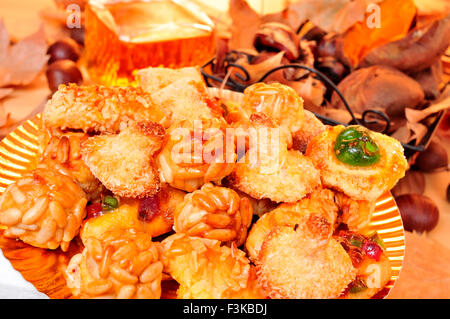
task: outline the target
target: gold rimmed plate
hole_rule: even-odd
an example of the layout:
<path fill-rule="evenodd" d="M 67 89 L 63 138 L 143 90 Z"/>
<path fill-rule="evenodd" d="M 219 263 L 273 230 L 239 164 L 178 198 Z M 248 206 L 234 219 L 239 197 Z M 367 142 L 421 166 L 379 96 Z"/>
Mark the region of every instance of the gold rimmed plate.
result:
<path fill-rule="evenodd" d="M 25 280 L 33 284 L 37 290 L 52 298 L 71 298 L 72 294 L 66 284 L 63 272 L 72 255 L 81 250 L 80 240 L 76 238 L 69 251 L 65 253 L 58 249 L 54 251 L 36 248 L 18 241 L 4 237 L 0 227 L 0 248 L 13 267 L 22 274 Z M 20 178 L 25 172 L 35 167 L 38 155 L 38 138 L 40 117 L 39 115 L 16 128 L 0 142 L 0 194 L 4 191 L 8 185 Z M 375 297 L 380 298 L 385 297 L 393 286 L 399 275 L 404 256 L 405 246 L 403 226 L 399 211 L 391 194 L 388 192 L 378 199 L 373 217 L 369 227 L 371 231 L 377 231 L 385 243 L 387 256 L 390 260 L 392 268 L 392 277 L 386 288 Z M 242 94 L 224 90 L 210 89 L 211 95 L 236 102 L 240 102 Z M 173 297 L 174 286 L 169 282 L 163 285 L 163 290 L 167 287 L 162 296 Z"/>

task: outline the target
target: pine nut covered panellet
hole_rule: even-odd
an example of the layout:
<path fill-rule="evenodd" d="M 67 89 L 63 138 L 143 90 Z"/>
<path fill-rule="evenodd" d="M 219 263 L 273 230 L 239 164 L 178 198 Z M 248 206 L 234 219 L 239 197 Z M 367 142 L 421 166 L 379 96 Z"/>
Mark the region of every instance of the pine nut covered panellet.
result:
<path fill-rule="evenodd" d="M 79 184 L 87 196 L 88 200 L 94 200 L 100 197 L 100 193 L 105 189 L 98 179 L 94 176 L 89 168 L 83 161 L 81 151 L 81 144 L 90 137 L 85 133 L 79 132 L 63 132 L 60 130 L 44 130 L 40 136 L 42 153 L 38 166 L 52 167 L 62 174 L 71 178 Z"/>
<path fill-rule="evenodd" d="M 248 198 L 239 196 L 236 192 L 228 188 L 215 186 L 210 183 L 204 185 L 201 189 L 186 195 L 182 204 L 178 206 L 175 213 L 174 226 L 175 231 L 181 233 L 185 233 L 191 236 L 195 236 L 218 240 L 227 244 L 235 243 L 237 247 L 241 245 L 245 242 L 247 235 L 247 230 L 250 225 L 252 219 L 253 213 L 252 207 Z"/>
<path fill-rule="evenodd" d="M 149 234 L 131 229 L 116 228 L 108 231 L 97 237 L 88 237 L 83 242 L 85 247 L 82 253 L 73 256 L 66 270 L 67 283 L 75 296 L 83 298 L 106 298 L 129 299 L 159 299 L 161 294 L 161 284 L 163 265 L 159 258 L 158 250 L 155 243 L 153 243 Z"/>
<path fill-rule="evenodd" d="M 204 184 L 208 182 L 219 182 L 232 172 L 237 158 L 234 141 L 227 136 L 226 131 L 227 126 L 222 120 L 216 119 L 205 119 L 201 121 L 182 121 L 175 124 L 168 130 L 166 143 L 156 158 L 156 163 L 160 172 L 160 179 L 175 188 L 190 192 L 199 188 Z"/>
<path fill-rule="evenodd" d="M 3 232 L 6 237 L 20 239 L 26 243 L 36 247 L 54 249 L 60 246 L 63 251 L 67 251 L 71 240 L 78 234 L 82 221 L 85 216 L 86 196 L 82 189 L 70 178 L 54 170 L 43 168 L 39 168 L 28 173 L 7 188 L 0 198 L 0 225 L 8 228 Z"/>

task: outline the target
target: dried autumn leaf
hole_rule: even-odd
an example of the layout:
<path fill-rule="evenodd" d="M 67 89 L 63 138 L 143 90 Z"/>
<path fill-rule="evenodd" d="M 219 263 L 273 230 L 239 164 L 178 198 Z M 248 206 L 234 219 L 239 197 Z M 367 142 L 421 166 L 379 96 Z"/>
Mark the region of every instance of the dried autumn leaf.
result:
<path fill-rule="evenodd" d="M 411 133 L 410 129 L 405 125 L 398 128 L 395 132 L 391 134 L 391 138 L 392 137 L 396 139 L 402 143 L 408 143 L 412 134 Z"/>
<path fill-rule="evenodd" d="M 303 99 L 306 107 L 320 106 L 322 104 L 326 90 L 325 85 L 320 81 L 309 75 L 308 77 L 299 81 L 290 81 L 285 84 L 290 85 Z"/>
<path fill-rule="evenodd" d="M 437 16 L 447 13 L 445 12 L 450 12 L 450 2 L 447 1 L 449 0 L 432 0 L 434 1 L 426 0 L 414 0 L 414 2 L 418 10 L 418 15 L 421 16 Z"/>
<path fill-rule="evenodd" d="M 0 88 L 0 100 L 7 96 L 13 92 L 13 89 L 11 88 Z"/>
<path fill-rule="evenodd" d="M 422 27 L 413 29 L 404 37 L 398 40 L 387 43 L 372 50 L 362 59 L 360 66 L 364 67 L 372 65 L 386 65 L 397 69 L 406 73 L 416 73 L 432 66 L 442 55 L 450 44 L 450 13 L 444 18 Z"/>
<path fill-rule="evenodd" d="M 428 130 L 427 126 L 423 125 L 424 124 L 418 123 L 406 122 L 406 125 L 399 128 L 392 134 L 390 135 L 400 141 L 402 143 L 407 144 L 414 140 L 415 140 L 415 144 L 417 145 L 422 141 L 423 137 L 427 134 Z"/>
<path fill-rule="evenodd" d="M 346 63 L 351 66 L 356 66 L 363 57 L 374 48 L 396 40 L 406 35 L 415 16 L 417 10 L 412 0 L 384 0 L 379 5 L 380 10 L 379 19 L 379 27 L 374 27 L 365 22 L 356 22 L 354 26 L 345 32 L 343 36 L 343 54 L 347 59 Z"/>
<path fill-rule="evenodd" d="M 230 0 L 229 9 L 229 14 L 232 20 L 232 25 L 230 26 L 231 36 L 229 46 L 231 50 L 236 49 L 244 49 L 253 48 L 253 44 L 254 36 L 258 28 L 261 23 L 261 19 L 260 15 L 253 10 L 248 4 L 245 0 Z"/>
<path fill-rule="evenodd" d="M 424 119 L 430 115 L 439 112 L 443 110 L 450 109 L 450 87 L 445 91 L 443 92 L 441 98 L 435 103 L 424 109 L 420 110 L 416 110 L 409 108 L 405 108 L 405 116 L 407 120 L 411 123 L 417 123 Z"/>
<path fill-rule="evenodd" d="M 249 76 L 249 80 L 244 82 L 245 84 L 251 84 L 259 80 L 266 73 L 272 69 L 281 65 L 284 54 L 284 52 L 282 51 L 269 57 L 263 61 L 259 63 L 254 64 L 250 64 L 245 57 L 238 59 L 235 63 L 241 66 L 247 70 Z M 231 67 L 233 80 L 239 82 L 243 82 L 235 77 L 236 73 L 244 77 L 243 73 L 240 69 Z"/>
<path fill-rule="evenodd" d="M 13 45 L 9 47 L 9 36 L 3 21 L 0 21 L 0 87 L 11 85 L 25 85 L 31 83 L 47 62 L 49 57 L 46 53 L 47 47 L 43 26 L 35 33 L 25 38 Z"/>
<path fill-rule="evenodd" d="M 3 105 L 1 103 L 0 106 L 0 128 L 5 126 L 9 126 L 7 125 L 10 124 L 10 113 L 6 113 L 6 112 Z"/>
<path fill-rule="evenodd" d="M 383 111 L 389 116 L 394 117 L 403 116 L 405 107 L 414 108 L 420 106 L 424 99 L 424 94 L 420 85 L 414 80 L 398 70 L 388 67 L 375 65 L 371 67 L 359 69 L 351 73 L 338 84 L 338 88 L 354 112 L 363 113 L 367 110 L 375 109 Z M 338 94 L 334 92 L 331 99 L 331 106 L 335 108 L 340 108 L 344 110 L 345 106 Z"/>
<path fill-rule="evenodd" d="M 355 0 L 351 1 L 347 0 L 301 0 L 298 2 L 291 4 L 287 9 L 293 12 L 289 16 L 289 24 L 295 28 L 299 26 L 304 21 L 308 19 L 314 23 L 317 26 L 328 32 L 344 33 L 356 23 L 364 20 L 367 9 L 369 5 L 379 3 L 383 0 Z"/>

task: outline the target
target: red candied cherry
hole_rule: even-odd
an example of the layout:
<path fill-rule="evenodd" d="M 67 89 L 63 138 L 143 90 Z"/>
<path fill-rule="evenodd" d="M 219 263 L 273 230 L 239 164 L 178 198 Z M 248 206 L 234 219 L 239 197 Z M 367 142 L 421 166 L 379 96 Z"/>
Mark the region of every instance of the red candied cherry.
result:
<path fill-rule="evenodd" d="M 87 213 L 87 218 L 94 218 L 100 216 L 102 213 L 102 204 L 100 203 L 96 203 L 89 205 L 86 207 Z"/>
<path fill-rule="evenodd" d="M 369 241 L 366 240 L 363 245 L 362 248 L 363 250 L 369 258 L 376 259 L 374 260 L 379 261 L 381 255 L 383 251 L 381 247 L 377 244 L 373 242 Z"/>

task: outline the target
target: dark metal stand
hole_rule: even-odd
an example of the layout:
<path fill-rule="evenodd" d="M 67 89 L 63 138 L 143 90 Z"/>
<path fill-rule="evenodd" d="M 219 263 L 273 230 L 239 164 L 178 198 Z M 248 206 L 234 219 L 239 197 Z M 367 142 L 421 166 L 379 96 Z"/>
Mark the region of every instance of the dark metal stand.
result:
<path fill-rule="evenodd" d="M 306 76 L 311 73 L 335 92 L 339 96 L 352 119 L 351 123 L 343 123 L 314 112 L 315 116 L 328 125 L 342 125 L 346 126 L 355 124 L 364 126 L 366 127 L 370 125 L 384 123 L 380 132 L 386 134 L 389 130 L 391 123 L 390 117 L 380 110 L 367 110 L 362 113 L 361 118 L 357 118 L 341 92 L 333 82 L 323 73 L 311 67 L 299 64 L 288 64 L 273 68 L 264 74 L 260 79 L 254 82 L 262 82 L 275 72 L 285 69 L 302 69 L 307 71 Z M 423 151 L 427 146 L 430 141 L 432 136 L 445 112 L 440 112 L 436 117 L 432 124 L 428 126 L 428 132 L 417 146 L 413 141 L 407 144 L 402 144 L 405 150 L 405 157 L 411 157 L 414 153 Z M 224 73 L 228 74 L 230 68 L 237 68 L 242 74 L 236 72 L 234 76 L 244 82 L 249 81 L 250 77 L 249 72 L 242 65 L 235 63 L 237 56 L 245 56 L 250 61 L 252 56 L 244 52 L 234 51 L 230 51 L 225 58 L 224 65 Z M 219 84 L 223 83 L 224 79 L 213 74 L 212 70 L 216 67 L 215 63 L 216 59 L 213 58 L 201 67 L 201 72 L 208 86 L 213 87 L 212 80 Z M 243 92 L 247 86 L 235 81 L 230 76 L 224 84 L 233 91 Z M 302 76 L 293 80 L 297 81 L 305 77 L 303 74 Z M 209 67 L 210 73 L 206 71 Z"/>

